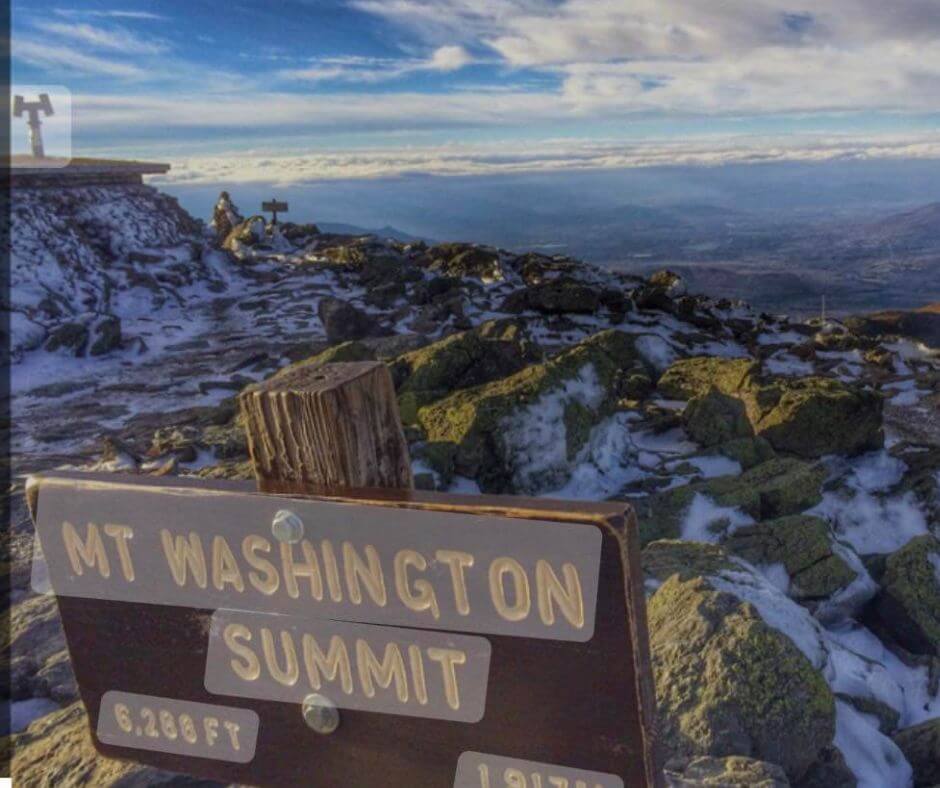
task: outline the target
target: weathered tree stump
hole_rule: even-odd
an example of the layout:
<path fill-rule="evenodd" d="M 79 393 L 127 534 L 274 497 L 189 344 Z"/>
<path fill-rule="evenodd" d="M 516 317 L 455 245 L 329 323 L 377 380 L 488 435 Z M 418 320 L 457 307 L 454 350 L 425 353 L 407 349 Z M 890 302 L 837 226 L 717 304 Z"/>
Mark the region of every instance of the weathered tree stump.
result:
<path fill-rule="evenodd" d="M 413 484 L 409 453 L 403 433 L 393 384 L 386 365 L 378 362 L 345 362 L 296 369 L 246 389 L 238 398 L 246 424 L 249 452 L 258 481 L 299 482 L 326 486 L 412 488 Z"/>

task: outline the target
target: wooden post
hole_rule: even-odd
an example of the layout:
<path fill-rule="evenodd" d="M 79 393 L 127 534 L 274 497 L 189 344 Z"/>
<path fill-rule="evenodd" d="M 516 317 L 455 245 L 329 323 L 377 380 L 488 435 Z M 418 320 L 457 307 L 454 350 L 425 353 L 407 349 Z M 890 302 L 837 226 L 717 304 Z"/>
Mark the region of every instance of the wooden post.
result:
<path fill-rule="evenodd" d="M 379 487 L 412 489 L 413 483 L 409 453 L 403 433 L 393 384 L 387 367 L 381 362 L 339 362 L 316 367 L 301 367 L 248 388 L 238 398 L 245 422 L 250 456 L 258 482 L 297 482 L 336 487 Z"/>

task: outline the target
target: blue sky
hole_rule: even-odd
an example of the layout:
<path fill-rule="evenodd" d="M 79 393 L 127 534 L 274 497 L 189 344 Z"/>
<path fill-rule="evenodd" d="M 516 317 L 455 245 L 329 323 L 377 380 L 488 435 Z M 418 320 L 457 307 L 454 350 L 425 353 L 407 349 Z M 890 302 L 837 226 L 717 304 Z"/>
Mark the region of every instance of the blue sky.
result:
<path fill-rule="evenodd" d="M 177 177 L 192 180 L 373 176 L 406 172 L 469 174 L 502 170 L 629 166 L 650 162 L 709 163 L 783 157 L 940 157 L 940 13 L 937 0 L 568 0 L 270 0 L 253 2 L 14 0 L 13 7 L 13 63 L 15 83 L 65 85 L 73 95 L 74 152 L 164 157 L 174 161 Z"/>

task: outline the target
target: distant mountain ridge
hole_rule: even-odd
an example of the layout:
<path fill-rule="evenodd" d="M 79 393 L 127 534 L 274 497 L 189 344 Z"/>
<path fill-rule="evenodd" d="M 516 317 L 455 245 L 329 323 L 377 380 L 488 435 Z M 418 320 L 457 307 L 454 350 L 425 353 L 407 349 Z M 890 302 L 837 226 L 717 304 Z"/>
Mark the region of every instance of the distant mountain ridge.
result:
<path fill-rule="evenodd" d="M 337 234 L 358 236 L 371 235 L 381 238 L 394 240 L 406 243 L 418 241 L 424 241 L 428 243 L 435 243 L 432 239 L 411 234 L 397 228 L 387 225 L 377 229 L 371 229 L 351 224 L 336 222 L 317 222 L 318 227 L 324 232 Z"/>

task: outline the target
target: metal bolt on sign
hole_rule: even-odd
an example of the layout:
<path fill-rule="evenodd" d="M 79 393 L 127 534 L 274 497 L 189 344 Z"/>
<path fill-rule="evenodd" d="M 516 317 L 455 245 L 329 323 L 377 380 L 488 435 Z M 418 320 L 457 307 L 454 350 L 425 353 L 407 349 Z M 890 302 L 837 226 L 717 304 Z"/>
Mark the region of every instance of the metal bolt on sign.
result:
<path fill-rule="evenodd" d="M 299 542 L 303 538 L 304 532 L 304 525 L 303 521 L 297 514 L 290 510 L 283 509 L 276 512 L 272 521 L 272 532 L 275 538 L 280 542 L 292 544 Z"/>
<path fill-rule="evenodd" d="M 305 723 L 313 730 L 321 734 L 327 735 L 336 731 L 340 723 L 340 717 L 339 712 L 335 704 L 323 695 L 314 693 L 305 697 L 302 706 L 302 713 Z"/>

